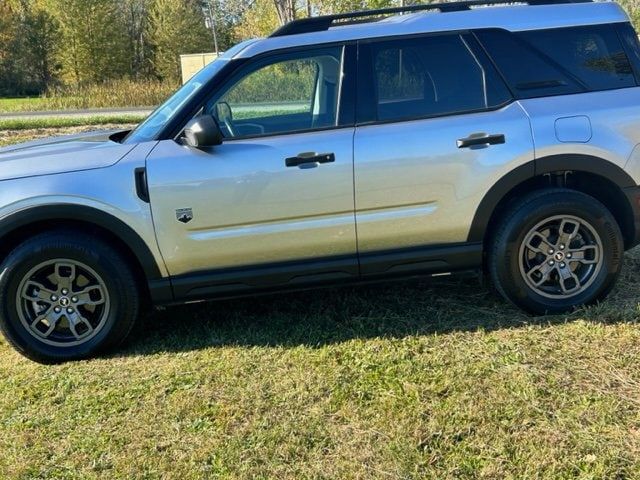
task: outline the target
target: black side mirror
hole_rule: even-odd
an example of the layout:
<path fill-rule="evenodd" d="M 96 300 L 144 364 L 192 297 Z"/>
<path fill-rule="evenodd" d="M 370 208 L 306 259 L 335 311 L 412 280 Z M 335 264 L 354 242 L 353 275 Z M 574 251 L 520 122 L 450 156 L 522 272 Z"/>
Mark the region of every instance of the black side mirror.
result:
<path fill-rule="evenodd" d="M 201 115 L 191 120 L 185 127 L 183 135 L 187 145 L 196 148 L 211 147 L 219 145 L 222 143 L 223 137 L 222 133 L 215 119 L 210 115 Z"/>

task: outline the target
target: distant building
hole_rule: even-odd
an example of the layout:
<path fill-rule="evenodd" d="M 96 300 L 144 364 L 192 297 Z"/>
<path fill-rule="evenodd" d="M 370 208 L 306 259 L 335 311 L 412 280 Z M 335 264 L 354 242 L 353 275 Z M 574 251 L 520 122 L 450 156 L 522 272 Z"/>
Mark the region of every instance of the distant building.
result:
<path fill-rule="evenodd" d="M 203 53 L 201 54 L 189 54 L 180 56 L 181 64 L 182 82 L 185 83 L 205 66 L 217 58 L 216 53 Z"/>

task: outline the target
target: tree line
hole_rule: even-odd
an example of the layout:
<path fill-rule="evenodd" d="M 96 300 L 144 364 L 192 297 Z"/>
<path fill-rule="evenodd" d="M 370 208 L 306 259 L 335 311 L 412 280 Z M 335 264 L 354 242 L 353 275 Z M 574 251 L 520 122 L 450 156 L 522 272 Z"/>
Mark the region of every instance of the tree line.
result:
<path fill-rule="evenodd" d="M 157 80 L 177 85 L 180 77 L 179 55 L 226 49 L 242 39 L 266 35 L 279 26 L 295 19 L 307 16 L 409 4 L 411 0 L 0 0 L 0 96 L 41 94 L 62 87 L 79 87 L 123 79 L 134 80 Z M 640 26 L 640 0 L 622 0 L 637 26 Z"/>

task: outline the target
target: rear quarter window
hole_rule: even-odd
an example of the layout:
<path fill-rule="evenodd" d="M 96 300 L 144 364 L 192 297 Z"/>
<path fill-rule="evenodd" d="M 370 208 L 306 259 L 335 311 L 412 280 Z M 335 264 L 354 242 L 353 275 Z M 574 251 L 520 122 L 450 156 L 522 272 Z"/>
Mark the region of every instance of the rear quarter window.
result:
<path fill-rule="evenodd" d="M 476 32 L 477 36 L 495 62 L 514 92 L 520 98 L 528 98 L 624 88 L 637 86 L 633 70 L 614 25 L 599 26 L 577 27 L 513 33 L 502 30 L 491 30 Z"/>
<path fill-rule="evenodd" d="M 597 26 L 551 30 L 526 32 L 519 34 L 524 40 L 554 61 L 561 65 L 574 75 L 590 90 L 603 90 L 635 86 L 636 84 L 631 65 L 616 31 L 612 26 Z"/>

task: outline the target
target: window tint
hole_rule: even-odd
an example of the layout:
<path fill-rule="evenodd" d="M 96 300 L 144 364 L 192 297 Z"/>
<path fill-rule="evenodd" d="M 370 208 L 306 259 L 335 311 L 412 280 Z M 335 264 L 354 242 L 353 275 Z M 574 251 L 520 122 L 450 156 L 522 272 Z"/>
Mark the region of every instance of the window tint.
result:
<path fill-rule="evenodd" d="M 218 121 L 226 138 L 284 133 L 335 126 L 337 121 L 339 88 L 341 73 L 341 48 L 322 50 L 316 55 L 300 55 L 296 58 L 291 56 L 265 64 L 250 70 L 238 79 L 211 103 L 208 109 Z"/>
<path fill-rule="evenodd" d="M 536 51 L 528 47 L 526 43 L 509 32 L 500 30 L 477 31 L 477 36 L 495 62 L 514 92 L 521 98 L 527 98 L 541 96 L 577 93 L 585 91 L 582 86 L 558 65 L 553 64 L 546 60 Z"/>
<path fill-rule="evenodd" d="M 412 39 L 374 44 L 371 48 L 372 64 L 375 74 L 376 119 L 382 121 L 398 120 L 442 115 L 482 110 L 502 104 L 509 100 L 509 92 L 493 70 L 488 70 L 471 51 L 460 35 L 444 35 L 416 39 Z"/>
<path fill-rule="evenodd" d="M 616 31 L 612 26 L 585 27 L 526 32 L 518 34 L 531 45 L 557 63 L 563 66 L 579 79 L 589 90 L 602 90 L 635 86 L 635 79 L 629 62 Z"/>
<path fill-rule="evenodd" d="M 635 86 L 636 81 L 630 64 L 614 26 L 589 26 L 525 32 L 514 34 L 502 30 L 480 31 L 477 35 L 509 83 L 520 98 L 526 98 L 612 89 Z"/>
<path fill-rule="evenodd" d="M 633 26 L 629 23 L 617 24 L 617 29 L 630 62 L 632 65 L 636 79 L 636 85 L 638 82 L 638 72 L 640 72 L 640 43 L 636 32 Z"/>

